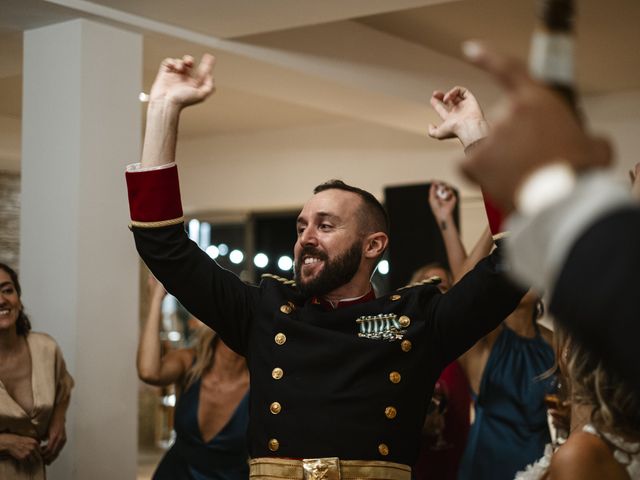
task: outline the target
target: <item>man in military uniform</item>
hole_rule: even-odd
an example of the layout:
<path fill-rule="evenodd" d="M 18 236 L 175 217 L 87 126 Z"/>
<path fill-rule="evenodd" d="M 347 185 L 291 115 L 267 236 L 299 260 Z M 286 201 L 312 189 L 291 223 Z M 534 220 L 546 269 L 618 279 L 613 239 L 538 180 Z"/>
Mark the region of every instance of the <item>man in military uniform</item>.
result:
<path fill-rule="evenodd" d="M 179 113 L 183 107 L 203 100 L 213 91 L 213 57 L 206 54 L 195 72 L 192 57 L 164 60 L 151 92 L 142 162 L 129 167 L 127 175 L 133 231 L 139 253 L 151 270 L 191 313 L 216 330 L 227 345 L 246 357 L 251 372 L 250 427 L 251 476 L 267 478 L 344 478 L 410 479 L 410 467 L 415 461 L 426 408 L 440 370 L 501 322 L 514 309 L 523 293 L 504 278 L 498 252 L 485 259 L 444 296 L 428 281 L 375 299 L 370 282 L 371 275 L 388 242 L 386 217 L 383 208 L 371 194 L 336 181 L 319 186 L 298 217 L 298 237 L 294 248 L 296 283 L 268 275 L 259 286 L 249 286 L 211 260 L 185 233 L 174 157 Z"/>

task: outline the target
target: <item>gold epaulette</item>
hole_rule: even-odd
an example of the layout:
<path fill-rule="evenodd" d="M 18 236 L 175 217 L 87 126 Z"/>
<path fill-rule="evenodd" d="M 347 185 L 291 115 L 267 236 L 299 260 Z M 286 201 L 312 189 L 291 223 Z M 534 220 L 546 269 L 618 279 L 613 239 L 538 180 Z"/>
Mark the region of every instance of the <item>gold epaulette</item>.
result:
<path fill-rule="evenodd" d="M 402 287 L 397 289 L 397 292 L 398 291 L 418 286 L 429 284 L 433 285 L 437 285 L 441 282 L 441 278 L 438 276 L 432 276 L 427 279 L 417 282 L 411 283 Z"/>
<path fill-rule="evenodd" d="M 289 285 L 293 287 L 297 286 L 296 285 L 295 281 L 293 280 L 282 277 L 273 274 L 267 273 L 261 274 L 261 278 L 270 278 L 278 281 L 284 284 L 285 285 Z"/>

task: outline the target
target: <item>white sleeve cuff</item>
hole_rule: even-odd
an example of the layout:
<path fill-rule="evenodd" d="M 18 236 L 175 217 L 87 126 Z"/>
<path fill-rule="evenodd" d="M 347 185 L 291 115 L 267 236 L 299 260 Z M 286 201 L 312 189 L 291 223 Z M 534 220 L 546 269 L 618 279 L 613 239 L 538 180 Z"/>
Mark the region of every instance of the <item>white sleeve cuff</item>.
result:
<path fill-rule="evenodd" d="M 515 280 L 525 285 L 530 285 L 540 291 L 552 291 L 558 276 L 573 245 L 588 228 L 609 212 L 632 202 L 628 188 L 616 182 L 606 172 L 598 171 L 578 178 L 573 189 L 560 195 L 549 193 L 556 200 L 551 204 L 545 204 L 535 215 L 519 212 L 508 218 L 507 227 L 511 234 L 506 243 L 506 254 Z"/>
<path fill-rule="evenodd" d="M 527 178 L 523 185 L 518 190 L 515 201 L 517 211 L 526 216 L 532 216 L 563 199 L 569 195 L 575 187 L 576 177 L 574 172 L 568 164 L 559 162 L 548 165 L 537 170 Z"/>
<path fill-rule="evenodd" d="M 127 165 L 126 171 L 131 173 L 151 171 L 155 170 L 159 170 L 169 168 L 175 165 L 175 161 L 167 164 L 159 166 L 153 166 L 143 167 L 141 163 L 135 163 Z"/>

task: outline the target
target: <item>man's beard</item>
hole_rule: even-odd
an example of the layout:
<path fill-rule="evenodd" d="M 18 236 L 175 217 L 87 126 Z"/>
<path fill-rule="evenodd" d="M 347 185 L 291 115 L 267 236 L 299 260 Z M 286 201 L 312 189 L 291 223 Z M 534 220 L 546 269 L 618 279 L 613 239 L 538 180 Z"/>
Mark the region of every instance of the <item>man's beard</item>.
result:
<path fill-rule="evenodd" d="M 329 260 L 326 254 L 312 247 L 304 247 L 295 265 L 294 274 L 298 288 L 306 297 L 315 296 L 319 297 L 327 294 L 348 283 L 355 275 L 359 268 L 361 259 L 362 247 L 362 241 L 358 238 L 346 252 L 332 260 Z M 302 260 L 305 255 L 311 255 L 318 258 L 324 262 L 322 270 L 313 278 L 303 283 L 301 274 Z"/>

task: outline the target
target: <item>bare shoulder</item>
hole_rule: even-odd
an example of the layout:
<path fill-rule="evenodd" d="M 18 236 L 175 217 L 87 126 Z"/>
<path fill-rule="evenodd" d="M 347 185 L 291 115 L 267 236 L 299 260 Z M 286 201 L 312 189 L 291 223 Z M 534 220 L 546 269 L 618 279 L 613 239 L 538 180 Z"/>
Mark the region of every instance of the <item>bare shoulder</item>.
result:
<path fill-rule="evenodd" d="M 192 365 L 195 357 L 195 351 L 190 348 L 182 348 L 180 349 L 172 350 L 163 355 L 162 360 L 162 370 L 165 372 L 170 372 L 169 379 L 171 384 L 184 376 Z"/>
<path fill-rule="evenodd" d="M 612 480 L 628 480 L 629 477 L 625 470 L 615 459 L 608 445 L 598 436 L 585 432 L 576 432 L 571 434 L 567 442 L 552 456 L 550 467 L 550 479 L 569 479 L 593 480 L 606 478 Z"/>
<path fill-rule="evenodd" d="M 189 369 L 194 362 L 195 354 L 195 349 L 191 348 L 183 348 L 172 351 L 167 355 L 172 355 L 174 359 L 180 363 L 185 371 Z"/>

